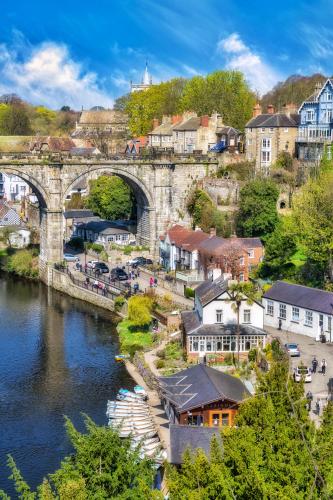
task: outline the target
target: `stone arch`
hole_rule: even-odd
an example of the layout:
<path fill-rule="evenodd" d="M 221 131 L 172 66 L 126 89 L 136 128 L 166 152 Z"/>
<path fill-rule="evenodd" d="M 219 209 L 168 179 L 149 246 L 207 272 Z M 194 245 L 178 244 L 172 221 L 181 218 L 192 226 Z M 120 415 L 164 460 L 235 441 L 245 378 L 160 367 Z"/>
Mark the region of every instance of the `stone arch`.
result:
<path fill-rule="evenodd" d="M 127 183 L 131 188 L 136 198 L 137 212 L 137 239 L 138 243 L 150 246 L 151 250 L 154 251 L 156 244 L 156 229 L 154 197 L 144 182 L 135 175 L 127 170 L 122 169 L 118 167 L 105 165 L 88 166 L 88 169 L 83 172 L 80 172 L 78 176 L 66 186 L 63 192 L 63 198 L 62 203 L 64 204 L 68 194 L 78 182 L 83 179 L 90 180 L 96 179 L 102 175 L 114 175 L 119 177 Z"/>

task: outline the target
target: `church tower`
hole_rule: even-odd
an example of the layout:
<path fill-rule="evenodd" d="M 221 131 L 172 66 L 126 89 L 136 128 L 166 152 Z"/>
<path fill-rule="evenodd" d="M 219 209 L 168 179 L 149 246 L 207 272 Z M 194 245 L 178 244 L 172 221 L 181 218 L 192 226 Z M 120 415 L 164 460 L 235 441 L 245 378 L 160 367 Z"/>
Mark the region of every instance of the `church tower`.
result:
<path fill-rule="evenodd" d="M 130 86 L 131 88 L 131 92 L 135 92 L 145 90 L 149 88 L 153 85 L 152 81 L 152 77 L 149 73 L 148 68 L 148 64 L 146 60 L 145 70 L 143 74 L 142 80 L 140 84 L 135 84 L 131 82 Z"/>

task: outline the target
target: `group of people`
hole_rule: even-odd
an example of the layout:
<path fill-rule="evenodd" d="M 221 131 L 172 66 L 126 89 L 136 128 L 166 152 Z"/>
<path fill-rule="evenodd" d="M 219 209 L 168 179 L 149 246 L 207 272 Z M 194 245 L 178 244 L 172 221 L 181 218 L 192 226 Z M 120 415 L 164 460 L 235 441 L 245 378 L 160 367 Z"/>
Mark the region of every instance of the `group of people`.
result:
<path fill-rule="evenodd" d="M 316 357 L 315 355 L 312 361 L 312 373 L 316 373 L 319 365 L 318 360 L 317 361 Z M 324 358 L 323 358 L 321 362 L 320 367 L 321 368 L 320 372 L 324 375 L 326 374 L 327 362 Z"/>
<path fill-rule="evenodd" d="M 157 287 L 157 285 L 158 281 L 156 277 L 151 276 L 149 280 L 149 282 L 150 288 Z"/>

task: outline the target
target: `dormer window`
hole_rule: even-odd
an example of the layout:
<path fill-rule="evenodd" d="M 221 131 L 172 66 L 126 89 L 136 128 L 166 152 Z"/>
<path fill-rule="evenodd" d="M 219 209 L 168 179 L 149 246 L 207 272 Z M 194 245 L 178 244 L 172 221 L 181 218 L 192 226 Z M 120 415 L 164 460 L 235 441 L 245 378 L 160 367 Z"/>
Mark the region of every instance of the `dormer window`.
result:
<path fill-rule="evenodd" d="M 306 120 L 309 121 L 314 121 L 315 119 L 315 111 L 313 110 L 307 110 L 306 113 Z"/>

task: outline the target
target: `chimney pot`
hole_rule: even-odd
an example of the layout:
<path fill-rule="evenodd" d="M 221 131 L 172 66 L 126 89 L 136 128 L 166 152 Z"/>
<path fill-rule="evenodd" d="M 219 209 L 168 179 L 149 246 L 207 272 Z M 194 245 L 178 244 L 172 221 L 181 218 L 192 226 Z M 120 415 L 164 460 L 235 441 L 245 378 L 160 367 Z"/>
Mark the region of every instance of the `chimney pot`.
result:
<path fill-rule="evenodd" d="M 209 117 L 208 115 L 204 115 L 200 117 L 200 125 L 203 127 L 208 127 L 209 123 Z"/>
<path fill-rule="evenodd" d="M 270 114 L 274 114 L 274 106 L 271 104 L 270 103 L 267 107 L 267 113 Z"/>
<path fill-rule="evenodd" d="M 261 105 L 258 103 L 254 106 L 253 111 L 253 117 L 255 117 L 261 115 L 261 110 L 262 112 Z"/>

